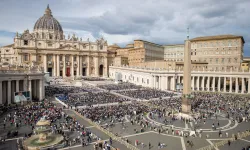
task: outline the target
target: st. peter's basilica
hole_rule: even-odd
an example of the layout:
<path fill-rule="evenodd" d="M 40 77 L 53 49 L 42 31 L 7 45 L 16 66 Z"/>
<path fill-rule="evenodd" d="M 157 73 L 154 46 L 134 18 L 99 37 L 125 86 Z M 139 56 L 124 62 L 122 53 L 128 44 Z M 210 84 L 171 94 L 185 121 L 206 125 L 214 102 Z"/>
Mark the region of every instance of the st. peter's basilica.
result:
<path fill-rule="evenodd" d="M 22 34 L 16 33 L 14 40 L 14 44 L 9 45 L 2 47 L 6 50 L 6 55 L 11 55 L 11 59 L 10 64 L 15 64 L 19 66 L 25 65 L 28 66 L 38 66 L 46 72 L 49 72 L 51 76 L 73 77 L 84 76 L 108 76 L 108 66 L 112 64 L 112 58 L 114 57 L 114 53 L 108 51 L 107 48 L 108 48 L 107 41 L 102 38 L 92 42 L 88 39 L 84 41 L 80 38 L 76 37 L 74 34 L 70 36 L 66 37 L 63 32 L 63 29 L 59 22 L 53 17 L 51 9 L 47 5 L 44 15 L 37 20 L 34 26 L 33 33 L 26 29 Z"/>

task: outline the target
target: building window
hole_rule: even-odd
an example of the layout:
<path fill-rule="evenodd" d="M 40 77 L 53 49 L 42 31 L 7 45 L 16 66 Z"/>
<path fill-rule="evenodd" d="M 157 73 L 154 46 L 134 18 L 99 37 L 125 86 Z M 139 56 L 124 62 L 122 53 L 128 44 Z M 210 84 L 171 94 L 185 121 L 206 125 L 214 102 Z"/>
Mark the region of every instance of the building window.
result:
<path fill-rule="evenodd" d="M 74 61 L 76 61 L 76 56 L 73 57 Z"/>
<path fill-rule="evenodd" d="M 29 61 L 29 55 L 28 54 L 24 54 L 24 59 L 23 57 L 24 61 Z"/>
<path fill-rule="evenodd" d="M 103 50 L 103 45 L 100 45 L 100 50 Z"/>
<path fill-rule="evenodd" d="M 78 46 L 74 45 L 75 48 Z"/>
<path fill-rule="evenodd" d="M 231 63 L 231 58 L 228 58 L 228 63 Z"/>
<path fill-rule="evenodd" d="M 216 62 L 218 65 L 218 58 L 216 58 Z"/>
<path fill-rule="evenodd" d="M 6 50 L 7 54 L 9 51 L 10 50 Z"/>
<path fill-rule="evenodd" d="M 52 47 L 52 44 L 48 44 L 48 47 Z"/>
<path fill-rule="evenodd" d="M 235 59 L 235 63 L 237 63 L 238 59 L 236 57 Z"/>
<path fill-rule="evenodd" d="M 224 63 L 224 59 L 223 57 L 221 62 Z"/>
<path fill-rule="evenodd" d="M 28 45 L 28 40 L 24 40 L 24 45 Z"/>
<path fill-rule="evenodd" d="M 62 45 L 64 44 L 60 44 L 60 47 L 64 46 Z"/>
<path fill-rule="evenodd" d="M 147 84 L 149 84 L 149 79 L 147 79 Z"/>
<path fill-rule="evenodd" d="M 59 57 L 60 61 L 62 61 L 62 56 Z"/>
<path fill-rule="evenodd" d="M 38 58 L 38 61 L 41 61 L 42 59 L 40 55 Z"/>

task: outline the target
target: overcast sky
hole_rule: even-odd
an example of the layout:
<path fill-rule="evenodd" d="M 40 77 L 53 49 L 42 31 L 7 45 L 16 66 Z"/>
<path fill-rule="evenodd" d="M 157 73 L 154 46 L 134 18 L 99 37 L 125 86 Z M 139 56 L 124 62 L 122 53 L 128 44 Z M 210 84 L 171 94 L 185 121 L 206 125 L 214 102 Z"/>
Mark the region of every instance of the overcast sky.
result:
<path fill-rule="evenodd" d="M 0 46 L 12 43 L 16 32 L 22 32 L 26 29 L 33 30 L 33 27 L 38 18 L 42 16 L 47 5 L 49 3 L 53 15 L 61 24 L 66 35 L 75 33 L 79 37 L 85 39 L 89 38 L 94 41 L 97 38 L 103 37 L 111 44 L 115 43 L 121 46 L 131 42 L 135 39 L 141 39 L 150 41 L 159 44 L 181 44 L 185 40 L 187 27 L 190 27 L 190 38 L 201 36 L 224 34 L 242 35 L 246 42 L 244 48 L 244 56 L 250 56 L 250 21 L 249 17 L 250 11 L 250 0 L 0 0 Z"/>

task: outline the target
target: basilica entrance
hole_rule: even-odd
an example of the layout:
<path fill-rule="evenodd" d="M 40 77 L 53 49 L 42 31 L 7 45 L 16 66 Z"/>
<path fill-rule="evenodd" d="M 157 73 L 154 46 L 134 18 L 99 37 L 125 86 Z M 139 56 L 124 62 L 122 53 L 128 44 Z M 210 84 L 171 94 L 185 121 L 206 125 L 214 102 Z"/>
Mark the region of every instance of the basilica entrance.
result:
<path fill-rule="evenodd" d="M 103 76 L 103 65 L 100 65 L 99 70 L 99 75 L 102 76 Z"/>
<path fill-rule="evenodd" d="M 86 68 L 82 68 L 82 76 L 86 76 Z"/>
<path fill-rule="evenodd" d="M 52 68 L 48 68 L 49 76 L 52 76 Z"/>
<path fill-rule="evenodd" d="M 66 71 L 66 76 L 69 77 L 70 75 L 70 68 L 68 67 Z"/>

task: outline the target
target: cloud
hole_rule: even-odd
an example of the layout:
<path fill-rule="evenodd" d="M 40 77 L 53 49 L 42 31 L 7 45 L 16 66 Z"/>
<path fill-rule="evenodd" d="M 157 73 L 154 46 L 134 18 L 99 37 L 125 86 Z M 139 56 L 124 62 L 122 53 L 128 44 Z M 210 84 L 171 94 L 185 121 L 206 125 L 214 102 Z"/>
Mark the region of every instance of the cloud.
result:
<path fill-rule="evenodd" d="M 75 33 L 77 36 L 94 40 L 99 37 L 103 36 L 107 39 L 109 44 L 116 43 L 122 45 L 129 43 L 138 38 L 161 44 L 177 44 L 182 43 L 186 37 L 186 28 L 190 27 L 190 37 L 224 34 L 229 34 L 242 35 L 246 41 L 245 48 L 245 55 L 250 55 L 250 48 L 249 44 L 250 36 L 248 35 L 250 28 L 250 20 L 248 18 L 250 2 L 249 0 L 189 0 L 182 0 L 178 1 L 172 0 L 129 0 L 123 1 L 119 0 L 107 0 L 103 1 L 97 0 L 42 0 L 38 1 L 30 0 L 0 0 L 0 13 L 5 15 L 0 15 L 1 24 L 0 25 L 0 31 L 12 32 L 21 32 L 28 28 L 32 30 L 37 19 L 42 16 L 47 5 L 49 3 L 54 17 L 60 22 L 66 35 Z M 0 37 L 3 37 L 2 33 L 0 32 Z M 13 35 L 10 41 L 13 42 Z M 0 41 L 1 45 L 4 42 Z"/>

